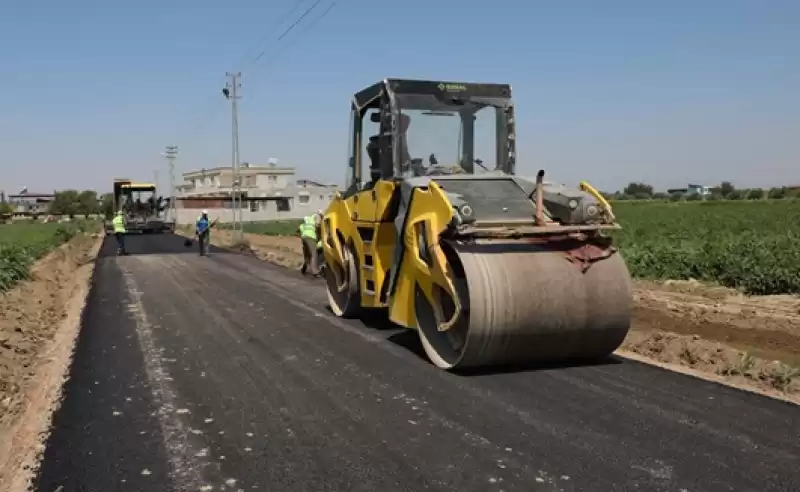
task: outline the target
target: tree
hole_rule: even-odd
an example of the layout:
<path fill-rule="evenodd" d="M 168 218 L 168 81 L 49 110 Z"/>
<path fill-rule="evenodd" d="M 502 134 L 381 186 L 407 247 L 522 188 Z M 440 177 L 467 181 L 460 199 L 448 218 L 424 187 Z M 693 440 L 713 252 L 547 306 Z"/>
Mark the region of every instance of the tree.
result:
<path fill-rule="evenodd" d="M 100 196 L 100 213 L 104 215 L 108 220 L 115 214 L 114 208 L 113 197 L 113 193 L 106 193 Z"/>
<path fill-rule="evenodd" d="M 653 193 L 653 187 L 644 183 L 639 183 L 631 182 L 623 189 L 623 193 L 627 195 L 646 198 L 652 197 Z"/>
<path fill-rule="evenodd" d="M 720 185 L 720 192 L 723 197 L 728 198 L 735 190 L 735 189 L 731 182 L 727 181 L 723 181 Z"/>
<path fill-rule="evenodd" d="M 6 215 L 13 214 L 14 210 L 14 208 L 10 203 L 4 202 L 0 202 L 0 216 L 2 215 Z"/>
<path fill-rule="evenodd" d="M 97 192 L 93 190 L 85 190 L 80 192 L 77 198 L 78 204 L 78 213 L 86 215 L 95 214 L 99 212 L 99 208 Z"/>
<path fill-rule="evenodd" d="M 745 199 L 750 200 L 756 200 L 763 199 L 764 197 L 764 190 L 759 188 L 751 188 L 746 191 Z"/>
<path fill-rule="evenodd" d="M 745 195 L 745 191 L 743 190 L 737 189 L 733 189 L 730 194 L 726 196 L 726 199 L 733 200 L 740 200 L 744 199 Z"/>
<path fill-rule="evenodd" d="M 79 192 L 76 190 L 65 190 L 63 191 L 56 192 L 53 200 L 50 204 L 49 209 L 50 213 L 56 215 L 64 215 L 73 216 L 80 213 L 79 196 Z"/>
<path fill-rule="evenodd" d="M 781 199 L 785 198 L 788 194 L 788 189 L 784 187 L 773 187 L 768 192 L 768 198 L 773 199 Z"/>

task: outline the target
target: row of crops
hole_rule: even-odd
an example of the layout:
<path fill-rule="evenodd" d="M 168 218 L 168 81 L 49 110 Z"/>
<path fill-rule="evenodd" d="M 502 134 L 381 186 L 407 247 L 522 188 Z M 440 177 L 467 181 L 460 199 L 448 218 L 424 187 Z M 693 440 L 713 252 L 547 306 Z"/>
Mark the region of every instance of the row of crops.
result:
<path fill-rule="evenodd" d="M 800 294 L 800 200 L 774 200 L 770 201 L 744 202 L 729 201 L 682 203 L 615 203 L 614 209 L 624 229 L 615 235 L 634 276 L 642 278 L 667 279 L 694 279 L 714 282 L 752 294 Z"/>
<path fill-rule="evenodd" d="M 633 275 L 638 278 L 657 279 L 694 279 L 711 282 L 738 289 L 749 294 L 800 294 L 800 200 L 767 200 L 763 201 L 717 201 L 673 203 L 667 202 L 615 202 L 614 210 L 624 229 L 614 235 Z M 279 221 L 277 222 L 244 224 L 245 232 L 269 235 L 290 235 L 295 233 L 299 221 Z"/>
<path fill-rule="evenodd" d="M 0 225 L 0 292 L 6 290 L 18 281 L 28 278 L 30 274 L 30 270 L 34 262 L 56 247 L 66 242 L 79 232 L 84 232 L 90 226 L 82 221 L 63 224 L 49 223 L 24 223 L 4 224 Z"/>

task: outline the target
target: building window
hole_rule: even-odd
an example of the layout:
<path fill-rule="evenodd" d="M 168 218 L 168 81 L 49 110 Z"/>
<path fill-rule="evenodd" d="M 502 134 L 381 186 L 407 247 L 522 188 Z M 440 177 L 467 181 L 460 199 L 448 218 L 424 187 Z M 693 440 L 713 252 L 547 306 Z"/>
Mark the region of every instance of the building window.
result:
<path fill-rule="evenodd" d="M 307 195 L 300 195 L 299 198 L 299 203 L 302 205 L 307 205 L 309 202 L 310 197 Z"/>
<path fill-rule="evenodd" d="M 289 199 L 285 198 L 280 198 L 282 199 L 277 200 L 277 207 L 278 211 L 285 212 L 287 212 L 291 210 Z"/>
<path fill-rule="evenodd" d="M 268 181 L 273 183 L 277 182 L 277 176 L 273 175 L 268 175 Z"/>
<path fill-rule="evenodd" d="M 253 212 L 258 212 L 259 208 L 259 202 L 254 200 L 250 200 L 250 211 Z"/>

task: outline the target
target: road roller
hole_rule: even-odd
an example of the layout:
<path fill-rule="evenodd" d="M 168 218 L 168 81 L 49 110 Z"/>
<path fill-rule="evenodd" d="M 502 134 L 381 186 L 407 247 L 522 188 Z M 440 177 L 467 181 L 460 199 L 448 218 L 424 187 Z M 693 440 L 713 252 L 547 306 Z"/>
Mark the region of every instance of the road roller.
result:
<path fill-rule="evenodd" d="M 544 170 L 529 178 L 517 175 L 514 107 L 509 84 L 387 79 L 356 93 L 352 99 L 347 187 L 336 195 L 324 213 L 321 228 L 327 292 L 331 310 L 338 317 L 357 318 L 374 309 L 386 312 L 394 324 L 417 331 L 426 355 L 436 367 L 446 370 L 484 366 L 566 363 L 603 359 L 619 347 L 629 330 L 632 306 L 631 275 L 609 232 L 620 228 L 609 203 L 587 181 L 574 188 L 546 179 Z"/>

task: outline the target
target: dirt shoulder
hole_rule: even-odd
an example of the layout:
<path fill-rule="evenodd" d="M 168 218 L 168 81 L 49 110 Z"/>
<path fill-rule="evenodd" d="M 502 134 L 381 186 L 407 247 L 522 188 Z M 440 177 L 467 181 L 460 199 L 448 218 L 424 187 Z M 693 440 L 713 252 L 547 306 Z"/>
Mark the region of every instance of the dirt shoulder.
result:
<path fill-rule="evenodd" d="M 800 403 L 800 296 L 745 296 L 731 289 L 705 285 L 698 282 L 671 281 L 663 282 L 634 281 L 635 304 L 632 329 L 617 354 L 693 375 Z M 245 244 L 235 245 L 230 231 L 218 230 L 212 234 L 212 243 L 218 246 L 248 250 L 263 260 L 291 268 L 299 268 L 302 264 L 302 253 L 298 237 L 245 234 Z"/>
<path fill-rule="evenodd" d="M 102 236 L 81 234 L 42 258 L 34 267 L 31 279 L 0 295 L 0 489 L 9 491 L 24 490 L 38 460 L 38 455 L 43 449 L 52 414 L 58 403 L 63 380 L 66 376 L 94 266 L 94 261 L 102 241 Z"/>

